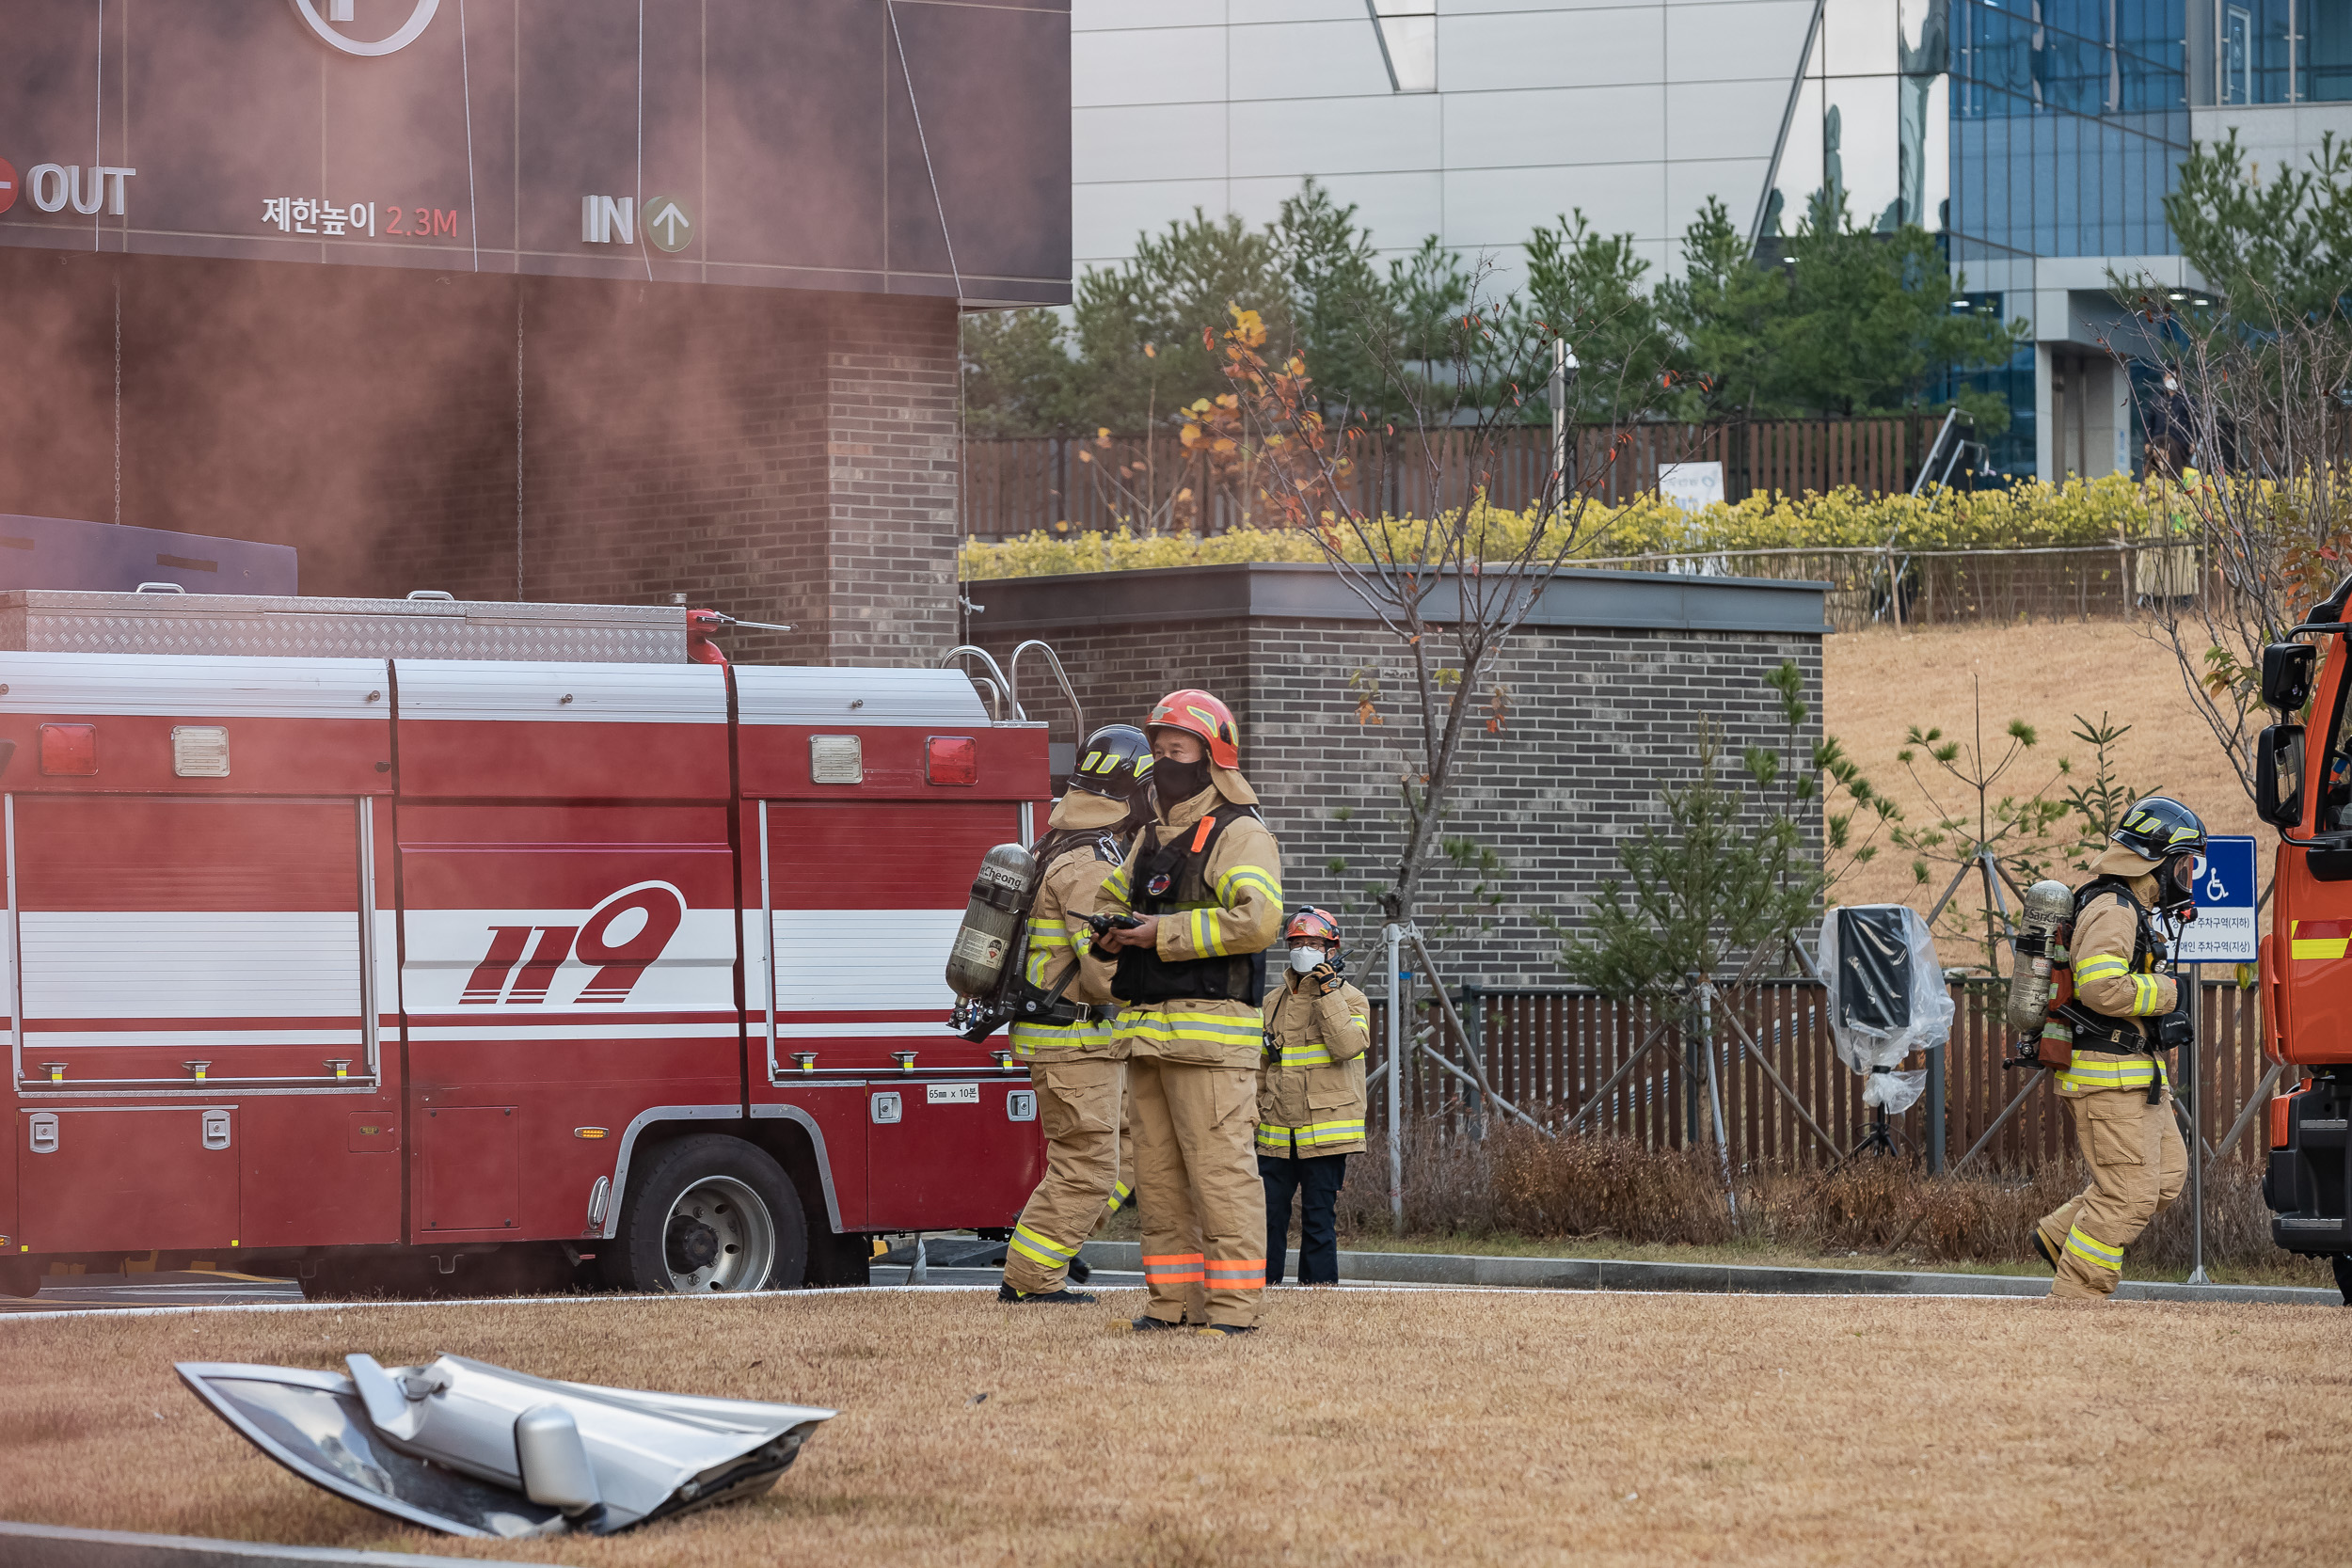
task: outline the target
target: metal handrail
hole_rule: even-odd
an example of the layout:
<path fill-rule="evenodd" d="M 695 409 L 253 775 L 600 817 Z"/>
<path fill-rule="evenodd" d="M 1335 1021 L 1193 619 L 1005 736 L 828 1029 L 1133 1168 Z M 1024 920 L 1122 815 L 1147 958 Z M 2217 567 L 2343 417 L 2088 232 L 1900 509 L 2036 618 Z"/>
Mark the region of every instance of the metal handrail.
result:
<path fill-rule="evenodd" d="M 1960 407 L 1956 405 L 1947 411 L 1947 417 L 1921 463 L 1919 473 L 1909 493 L 1915 497 L 1920 494 L 1929 482 L 1936 455 L 1942 451 L 1946 437 L 1950 433 L 1961 413 Z"/>
<path fill-rule="evenodd" d="M 1036 649 L 1047 659 L 1052 673 L 1072 711 L 1076 728 L 1073 742 L 1082 744 L 1087 734 L 1082 706 L 1055 650 L 1041 640 L 1031 639 L 1021 643 L 1012 652 L 1009 662 L 1011 680 L 1017 683 L 1023 655 L 1031 649 Z M 1012 700 L 1017 710 L 1020 706 L 1015 685 Z"/>
<path fill-rule="evenodd" d="M 941 658 L 938 668 L 950 668 L 960 657 L 977 657 L 993 677 L 996 688 L 1003 692 L 1011 708 L 1015 721 L 1026 721 L 1026 717 L 1013 690 L 1012 684 L 992 655 L 986 649 L 974 645 L 964 644 L 949 649 Z M 975 679 L 976 689 L 980 682 L 966 672 L 968 677 Z M 1003 721 L 1000 711 L 997 721 Z"/>

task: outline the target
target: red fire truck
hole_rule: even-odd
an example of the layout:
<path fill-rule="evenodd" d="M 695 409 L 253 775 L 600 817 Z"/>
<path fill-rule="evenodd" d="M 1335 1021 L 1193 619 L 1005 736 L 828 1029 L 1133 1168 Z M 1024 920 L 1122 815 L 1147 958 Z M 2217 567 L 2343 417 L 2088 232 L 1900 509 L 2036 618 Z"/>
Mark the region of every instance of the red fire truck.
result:
<path fill-rule="evenodd" d="M 0 816 L 13 1156 L 0 1164 L 0 1286 L 25 1295 L 53 1263 L 297 1274 L 314 1295 L 365 1288 L 534 1288 L 593 1278 L 628 1289 L 709 1291 L 863 1280 L 872 1232 L 1009 1227 L 1043 1165 L 1032 1091 L 1002 1049 L 950 1034 L 942 966 L 981 854 L 1029 831 L 1049 786 L 1044 727 L 992 721 L 971 680 L 954 670 L 739 667 L 688 660 L 688 610 L 9 592 L 1 601 L 0 689 Z"/>
<path fill-rule="evenodd" d="M 2280 642 L 2265 650 L 2261 695 L 2283 721 L 2263 731 L 2256 745 L 2257 810 L 2280 831 L 2273 887 L 2273 930 L 2263 941 L 2261 968 L 2271 1057 L 2287 1068 L 2288 1089 L 2269 1103 L 2269 1158 L 2264 1185 L 2277 1243 L 2290 1252 L 2329 1258 L 2347 1302 L 2352 1302 L 2352 1223 L 2347 1220 L 2348 1125 L 2352 1125 L 2352 652 L 2346 642 L 2350 578 L 2289 634 L 2312 634 L 2319 642 Z M 2305 718 L 2326 744 L 2307 748 Z M 2313 663 L 2322 648 L 2328 652 L 2313 690 Z"/>

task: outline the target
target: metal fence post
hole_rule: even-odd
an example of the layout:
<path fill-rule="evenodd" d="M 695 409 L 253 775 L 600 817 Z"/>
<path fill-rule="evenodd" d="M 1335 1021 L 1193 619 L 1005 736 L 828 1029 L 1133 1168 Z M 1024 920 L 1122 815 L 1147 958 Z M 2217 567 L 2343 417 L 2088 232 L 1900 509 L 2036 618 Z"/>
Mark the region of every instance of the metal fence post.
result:
<path fill-rule="evenodd" d="M 1384 930 L 1388 974 L 1387 1046 L 1389 1069 L 1387 1100 L 1391 1205 L 1393 1229 L 1401 1235 L 1404 1227 L 1401 1127 L 1403 1110 L 1402 1079 L 1401 1022 L 1404 1003 L 1401 966 L 1401 926 L 1391 922 Z"/>
<path fill-rule="evenodd" d="M 1684 1084 L 1686 1148 L 1697 1148 L 1704 1140 L 1701 1128 L 1704 1062 L 1700 1053 L 1706 1042 L 1698 1037 L 1705 1031 L 1695 1022 L 1697 976 L 1693 976 L 1693 994 L 1684 999 L 1682 1024 L 1684 1032 Z"/>
<path fill-rule="evenodd" d="M 1483 1006 L 1480 988 L 1475 982 L 1465 982 L 1458 989 L 1457 1008 L 1465 1033 L 1463 1050 L 1472 1064 L 1474 1076 L 1486 1077 L 1486 1069 L 1483 1054 Z M 1473 1142 L 1483 1137 L 1483 1097 L 1466 1085 L 1457 1090 L 1463 1101 L 1465 1131 Z"/>
<path fill-rule="evenodd" d="M 1947 1125 L 1947 1042 L 1928 1051 L 1927 1108 L 1927 1168 L 1929 1176 L 1941 1176 L 1945 1170 Z"/>
<path fill-rule="evenodd" d="M 2190 1199 L 2192 1207 L 2192 1269 L 2186 1283 L 2209 1284 L 2203 1264 L 2204 1220 L 2205 1216 L 2202 1188 L 2204 1142 L 2201 1113 L 2203 1094 L 2204 1050 L 2203 1000 L 2201 963 L 2186 965 L 2191 1031 L 2187 1051 L 2187 1069 L 2190 1176 Z"/>

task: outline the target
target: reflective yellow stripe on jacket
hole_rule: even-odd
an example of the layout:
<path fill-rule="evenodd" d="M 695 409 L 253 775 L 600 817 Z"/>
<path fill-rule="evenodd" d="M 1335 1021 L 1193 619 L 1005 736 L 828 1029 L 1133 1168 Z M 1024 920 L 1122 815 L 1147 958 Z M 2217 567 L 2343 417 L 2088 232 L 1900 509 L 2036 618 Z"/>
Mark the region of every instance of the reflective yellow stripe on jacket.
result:
<path fill-rule="evenodd" d="M 1365 1137 L 1365 1120 L 1359 1118 L 1319 1123 L 1295 1128 L 1260 1125 L 1257 1131 L 1257 1146 L 1266 1152 L 1287 1156 L 1293 1151 L 1294 1144 L 1299 1155 L 1307 1155 L 1333 1145 L 1359 1142 Z"/>
<path fill-rule="evenodd" d="M 2125 1017 L 2148 1017 L 2165 1011 L 2158 977 L 2152 974 L 2132 974 L 2125 959 L 2111 954 L 2097 954 L 2083 961 L 2074 971 L 2077 984 L 2107 979 L 2127 978 L 2134 993 Z"/>
<path fill-rule="evenodd" d="M 2146 1056 L 2113 1056 L 2077 1053 L 2057 1080 L 2061 1090 L 2085 1091 L 2102 1089 L 2144 1088 L 2153 1081 L 2169 1082 L 2161 1063 Z"/>
<path fill-rule="evenodd" d="M 1009 1026 L 1009 1037 L 1012 1055 L 1017 1059 L 1033 1060 L 1094 1045 L 1108 1046 L 1118 1038 L 1113 1022 L 1106 1020 L 1079 1020 L 1065 1024 L 1017 1022 Z"/>
<path fill-rule="evenodd" d="M 1301 1045 L 1285 1045 L 1279 1048 L 1279 1060 L 1275 1065 L 1288 1069 L 1335 1065 L 1326 1043 L 1316 1041 Z M 1360 1032 L 1367 1028 L 1366 1017 L 1351 1015 L 1348 1021 L 1352 1027 Z"/>
<path fill-rule="evenodd" d="M 1030 986 L 1048 991 L 1062 971 L 1077 961 L 1084 944 L 1091 941 L 1091 930 L 1081 916 L 1057 921 L 1028 920 L 1025 977 Z M 1069 1022 L 1014 1022 L 1008 1031 L 1012 1055 L 1023 1060 L 1037 1060 L 1041 1055 L 1112 1044 L 1116 1037 L 1110 1021 L 1082 1019 Z"/>
<path fill-rule="evenodd" d="M 1256 1019 L 1231 1014 L 1179 1010 L 1171 1004 L 1123 1008 L 1116 1025 L 1120 1036 L 1160 1043 L 1186 1040 L 1223 1045 L 1242 1045 L 1255 1051 L 1263 1037 L 1263 1026 Z"/>

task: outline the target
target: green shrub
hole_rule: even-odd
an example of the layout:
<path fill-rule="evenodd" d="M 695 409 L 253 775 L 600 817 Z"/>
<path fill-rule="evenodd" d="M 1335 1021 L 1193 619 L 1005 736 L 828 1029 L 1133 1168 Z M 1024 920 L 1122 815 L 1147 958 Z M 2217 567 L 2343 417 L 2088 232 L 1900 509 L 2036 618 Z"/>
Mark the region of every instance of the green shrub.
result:
<path fill-rule="evenodd" d="M 2100 544 L 2144 533 L 2150 511 L 2144 487 L 2125 474 L 2053 485 L 2036 480 L 2008 490 L 1947 494 L 1934 504 L 1906 496 L 1870 497 L 1850 487 L 1795 498 L 1766 493 L 1689 514 L 1652 496 L 1614 508 L 1594 504 L 1583 520 L 1574 557 L 1588 560 L 1647 555 L 1884 546 L 1892 535 L 1911 548 L 1982 549 Z M 1321 561 L 1324 556 L 1313 539 L 1298 530 L 1247 529 L 1211 535 L 1079 531 L 1062 524 L 1001 543 L 967 542 L 961 555 L 962 576 L 979 579 L 1237 562 Z M 1488 508 L 1473 515 L 1471 526 L 1492 558 L 1511 555 L 1537 521 L 1533 514 Z M 1406 518 L 1383 520 L 1386 537 L 1409 554 L 1428 522 Z M 1365 559 L 1369 553 L 1351 530 L 1335 535 L 1350 559 Z"/>

